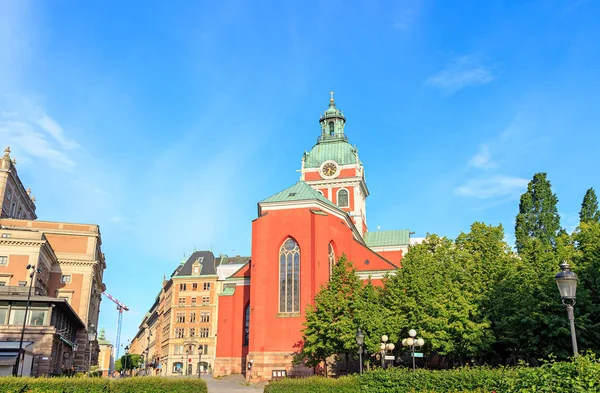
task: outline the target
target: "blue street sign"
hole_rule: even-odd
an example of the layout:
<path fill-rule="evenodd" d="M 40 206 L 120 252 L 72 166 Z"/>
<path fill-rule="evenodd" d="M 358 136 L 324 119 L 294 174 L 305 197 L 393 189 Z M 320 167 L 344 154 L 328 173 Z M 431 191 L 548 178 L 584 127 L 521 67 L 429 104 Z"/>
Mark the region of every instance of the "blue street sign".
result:
<path fill-rule="evenodd" d="M 414 355 L 415 358 L 423 358 L 424 356 L 424 354 L 422 353 L 415 352 Z"/>

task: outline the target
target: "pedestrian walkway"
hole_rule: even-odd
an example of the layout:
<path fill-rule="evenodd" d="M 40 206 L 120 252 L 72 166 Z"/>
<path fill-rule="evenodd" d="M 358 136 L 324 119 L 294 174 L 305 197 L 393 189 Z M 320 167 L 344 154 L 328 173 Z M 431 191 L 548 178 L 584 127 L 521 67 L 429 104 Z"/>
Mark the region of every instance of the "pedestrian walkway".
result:
<path fill-rule="evenodd" d="M 264 383 L 258 384 L 247 385 L 243 375 L 232 375 L 220 378 L 214 378 L 210 375 L 203 375 L 202 377 L 207 383 L 209 393 L 262 393 L 264 389 Z"/>

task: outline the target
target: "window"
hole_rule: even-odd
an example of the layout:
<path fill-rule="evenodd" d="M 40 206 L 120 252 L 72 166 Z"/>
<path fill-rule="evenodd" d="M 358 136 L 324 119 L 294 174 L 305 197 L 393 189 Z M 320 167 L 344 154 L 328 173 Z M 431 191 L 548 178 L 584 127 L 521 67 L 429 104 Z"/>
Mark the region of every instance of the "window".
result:
<path fill-rule="evenodd" d="M 243 345 L 248 345 L 249 343 L 249 336 L 250 316 L 250 305 L 248 304 L 247 308 L 246 306 L 245 317 L 245 327 L 244 331 L 245 333 Z"/>
<path fill-rule="evenodd" d="M 193 274 L 195 275 L 199 275 L 200 273 L 200 267 L 199 265 L 195 265 L 193 268 Z"/>
<path fill-rule="evenodd" d="M 197 283 L 193 283 L 192 286 L 192 290 L 196 291 L 198 289 L 198 285 Z"/>
<path fill-rule="evenodd" d="M 181 362 L 177 362 L 173 364 L 173 368 L 172 372 L 181 374 L 182 373 L 183 365 Z"/>
<path fill-rule="evenodd" d="M 0 281 L 0 287 L 5 286 L 6 286 L 7 282 L 5 281 Z"/>
<path fill-rule="evenodd" d="M 299 247 L 296 241 L 289 237 L 283 244 L 280 249 L 279 255 L 280 275 L 280 289 L 279 312 L 285 313 L 300 312 L 299 302 L 300 293 L 300 254 Z"/>
<path fill-rule="evenodd" d="M 210 322 L 210 312 L 201 312 L 200 315 L 200 322 Z"/>
<path fill-rule="evenodd" d="M 202 299 L 202 306 L 208 306 L 210 303 L 210 297 L 208 296 L 203 296 Z"/>
<path fill-rule="evenodd" d="M 195 329 L 196 328 L 193 327 L 189 328 L 189 337 L 195 337 Z"/>
<path fill-rule="evenodd" d="M 330 136 L 333 136 L 334 134 L 334 122 L 329 122 L 329 130 Z"/>
<path fill-rule="evenodd" d="M 192 297 L 191 300 L 191 306 L 196 306 L 197 304 L 197 300 L 196 300 L 197 298 L 196 297 Z"/>
<path fill-rule="evenodd" d="M 18 286 L 24 287 L 28 284 L 27 283 L 26 281 L 18 281 Z"/>
<path fill-rule="evenodd" d="M 2 238 L 11 238 L 11 234 L 9 233 L 2 233 Z"/>
<path fill-rule="evenodd" d="M 6 266 L 8 263 L 8 256 L 0 256 L 0 266 Z"/>
<path fill-rule="evenodd" d="M 178 304 L 181 308 L 181 306 L 185 306 L 186 300 L 184 297 L 180 297 L 178 300 Z"/>
<path fill-rule="evenodd" d="M 211 286 L 211 283 L 209 282 L 205 283 L 203 283 L 203 289 L 206 290 L 210 290 Z"/>
<path fill-rule="evenodd" d="M 180 355 L 184 353 L 183 348 L 185 347 L 182 345 L 175 345 L 174 348 L 174 354 L 176 355 Z"/>
<path fill-rule="evenodd" d="M 185 313 L 177 313 L 176 316 L 176 323 L 185 323 Z"/>
<path fill-rule="evenodd" d="M 46 322 L 46 318 L 48 311 L 45 309 L 31 309 L 28 316 L 29 320 L 29 325 L 34 326 L 41 326 L 46 325 L 45 320 Z"/>
<path fill-rule="evenodd" d="M 200 344 L 198 347 L 198 350 L 200 354 L 202 354 L 206 355 L 208 352 L 208 345 L 204 344 Z"/>
<path fill-rule="evenodd" d="M 344 189 L 342 189 L 338 191 L 338 198 L 337 196 L 338 206 L 341 207 L 347 207 L 349 206 L 348 199 L 348 191 Z"/>
<path fill-rule="evenodd" d="M 7 190 L 7 200 L 9 201 L 11 200 L 12 192 L 12 191 L 9 187 Z"/>
<path fill-rule="evenodd" d="M 6 324 L 6 320 L 8 315 L 8 307 L 4 306 L 6 307 L 0 307 L 0 325 L 2 325 Z"/>
<path fill-rule="evenodd" d="M 175 328 L 175 338 L 182 338 L 184 337 L 185 329 L 183 328 Z"/>
<path fill-rule="evenodd" d="M 71 281 L 71 275 L 62 275 L 61 278 L 61 283 L 70 283 Z"/>
<path fill-rule="evenodd" d="M 200 327 L 198 336 L 201 338 L 205 338 L 209 337 L 209 328 L 201 328 Z"/>
<path fill-rule="evenodd" d="M 196 321 L 196 312 L 190 312 L 190 320 L 189 322 L 191 323 L 195 323 Z"/>
<path fill-rule="evenodd" d="M 24 320 L 25 314 L 25 309 L 22 309 L 12 308 L 10 315 L 10 325 L 22 325 Z"/>
<path fill-rule="evenodd" d="M 333 272 L 333 268 L 335 263 L 335 255 L 332 243 L 329 243 L 328 250 L 329 271 L 329 273 L 330 280 Z"/>
<path fill-rule="evenodd" d="M 181 283 L 179 286 L 180 291 L 185 291 L 186 289 L 186 283 Z"/>

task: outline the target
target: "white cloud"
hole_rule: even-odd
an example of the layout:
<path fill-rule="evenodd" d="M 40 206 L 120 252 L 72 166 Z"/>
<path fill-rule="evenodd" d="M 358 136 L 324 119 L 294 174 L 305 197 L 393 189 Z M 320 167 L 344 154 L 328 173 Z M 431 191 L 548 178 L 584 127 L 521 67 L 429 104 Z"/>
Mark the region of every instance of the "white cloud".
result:
<path fill-rule="evenodd" d="M 449 62 L 444 69 L 427 79 L 426 83 L 431 86 L 438 87 L 451 94 L 466 87 L 486 84 L 492 82 L 496 77 L 490 69 L 484 66 L 478 56 L 470 55 L 456 57 Z"/>
<path fill-rule="evenodd" d="M 501 175 L 493 175 L 495 176 L 478 178 L 469 180 L 465 183 L 454 190 L 456 195 L 480 199 L 485 199 L 501 197 L 518 197 L 527 188 L 528 180 L 523 178 Z"/>
<path fill-rule="evenodd" d="M 15 110 L 13 108 L 0 110 L 0 140 L 11 146 L 15 156 L 25 160 L 41 159 L 48 165 L 65 170 L 72 170 L 75 166 L 75 162 L 67 155 L 66 150 L 80 147 L 78 143 L 67 138 L 61 126 L 53 119 L 37 108 L 26 107 Z"/>
<path fill-rule="evenodd" d="M 468 166 L 479 169 L 485 169 L 494 168 L 498 166 L 492 159 L 491 155 L 490 146 L 489 144 L 482 144 L 480 147 L 478 152 L 469 159 Z"/>

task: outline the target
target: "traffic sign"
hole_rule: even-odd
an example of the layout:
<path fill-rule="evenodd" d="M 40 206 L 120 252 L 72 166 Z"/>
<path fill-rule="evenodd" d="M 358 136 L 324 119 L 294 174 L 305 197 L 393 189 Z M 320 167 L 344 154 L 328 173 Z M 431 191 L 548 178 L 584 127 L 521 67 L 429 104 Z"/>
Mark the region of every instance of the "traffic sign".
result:
<path fill-rule="evenodd" d="M 386 355 L 384 358 L 384 360 L 395 360 L 395 356 L 393 355 Z"/>
<path fill-rule="evenodd" d="M 414 355 L 414 357 L 419 358 L 423 358 L 424 356 L 424 354 L 422 353 L 415 352 Z"/>

